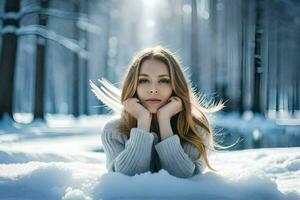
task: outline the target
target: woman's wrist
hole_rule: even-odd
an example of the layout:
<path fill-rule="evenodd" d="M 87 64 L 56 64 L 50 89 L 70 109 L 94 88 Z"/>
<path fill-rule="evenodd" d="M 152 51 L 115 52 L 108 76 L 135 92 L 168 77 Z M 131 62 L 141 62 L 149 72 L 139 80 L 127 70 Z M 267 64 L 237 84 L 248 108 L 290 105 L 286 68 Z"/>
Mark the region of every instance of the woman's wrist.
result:
<path fill-rule="evenodd" d="M 138 118 L 137 123 L 137 128 L 140 128 L 144 130 L 149 132 L 150 130 L 151 123 L 152 117 L 151 112 L 149 115 L 145 115 Z"/>
<path fill-rule="evenodd" d="M 157 116 L 158 121 L 161 121 L 170 120 L 170 116 L 161 112 L 159 112 L 158 111 Z"/>
<path fill-rule="evenodd" d="M 172 131 L 170 119 L 169 117 L 164 117 L 166 118 L 162 118 L 158 119 L 160 131 L 160 135 L 162 141 L 163 140 L 173 135 L 173 131 Z"/>

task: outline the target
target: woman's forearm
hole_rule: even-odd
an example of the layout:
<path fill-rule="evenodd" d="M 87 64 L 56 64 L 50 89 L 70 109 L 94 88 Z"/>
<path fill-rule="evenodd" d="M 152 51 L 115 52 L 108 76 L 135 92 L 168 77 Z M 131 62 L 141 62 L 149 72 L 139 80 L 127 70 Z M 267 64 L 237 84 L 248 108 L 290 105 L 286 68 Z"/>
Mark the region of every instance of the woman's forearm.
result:
<path fill-rule="evenodd" d="M 139 128 L 149 132 L 150 130 L 151 123 L 152 117 L 151 113 L 150 115 L 146 115 L 139 118 L 138 117 L 137 124 L 137 128 Z"/>
<path fill-rule="evenodd" d="M 173 135 L 173 132 L 171 126 L 170 119 L 169 117 L 159 116 L 158 119 L 159 126 L 160 132 L 161 140 L 163 140 Z"/>

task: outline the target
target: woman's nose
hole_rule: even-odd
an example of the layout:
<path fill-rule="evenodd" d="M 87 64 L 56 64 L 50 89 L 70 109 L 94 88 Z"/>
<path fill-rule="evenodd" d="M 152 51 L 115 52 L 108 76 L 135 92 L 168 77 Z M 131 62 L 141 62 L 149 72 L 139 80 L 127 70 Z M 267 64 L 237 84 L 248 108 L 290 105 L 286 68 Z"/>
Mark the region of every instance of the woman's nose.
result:
<path fill-rule="evenodd" d="M 150 93 L 158 93 L 158 91 L 156 90 L 150 90 Z"/>
<path fill-rule="evenodd" d="M 158 90 L 156 86 L 154 85 L 152 85 L 150 89 L 150 93 L 158 93 Z"/>

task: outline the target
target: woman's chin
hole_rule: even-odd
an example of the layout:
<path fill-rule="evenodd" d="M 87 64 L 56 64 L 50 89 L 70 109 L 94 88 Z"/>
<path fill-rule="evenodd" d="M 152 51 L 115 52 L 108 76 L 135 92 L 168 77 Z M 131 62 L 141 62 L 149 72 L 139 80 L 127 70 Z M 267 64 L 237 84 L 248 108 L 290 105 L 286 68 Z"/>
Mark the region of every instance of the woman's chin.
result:
<path fill-rule="evenodd" d="M 157 113 L 157 109 L 153 108 L 148 108 L 149 112 L 152 114 L 156 114 Z"/>

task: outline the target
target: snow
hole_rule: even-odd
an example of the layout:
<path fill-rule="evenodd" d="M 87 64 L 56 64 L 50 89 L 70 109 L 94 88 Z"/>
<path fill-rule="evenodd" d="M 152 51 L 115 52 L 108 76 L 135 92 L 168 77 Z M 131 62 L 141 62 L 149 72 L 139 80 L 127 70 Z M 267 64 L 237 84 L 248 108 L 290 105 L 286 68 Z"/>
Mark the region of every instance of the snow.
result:
<path fill-rule="evenodd" d="M 236 146 L 242 149 L 246 149 L 260 147 L 283 147 L 300 146 L 300 119 L 276 119 L 272 120 L 270 119 L 266 119 L 260 115 L 255 115 L 250 111 L 244 113 L 244 114 L 241 118 L 238 113 L 232 113 L 224 115 L 222 114 L 214 115 L 210 117 L 210 120 L 214 125 L 217 132 L 219 131 L 222 137 L 218 138 L 221 142 L 223 140 L 230 144 L 234 143 L 238 138 L 243 140 Z"/>
<path fill-rule="evenodd" d="M 101 147 L 100 135 L 101 129 L 110 116 L 100 116 L 82 117 L 77 120 L 69 116 L 48 116 L 46 122 L 36 121 L 31 124 L 15 124 L 6 115 L 0 123 L 0 199 L 8 199 L 12 200 L 21 199 L 51 199 L 76 200 L 109 199 L 229 199 L 237 200 L 242 199 L 284 199 L 293 200 L 300 199 L 300 147 L 252 149 L 211 153 L 211 164 L 219 171 L 215 172 L 207 171 L 203 174 L 186 179 L 182 179 L 169 175 L 167 171 L 162 170 L 154 174 L 149 172 L 130 177 L 119 173 L 107 173 L 105 166 L 105 156 Z"/>

